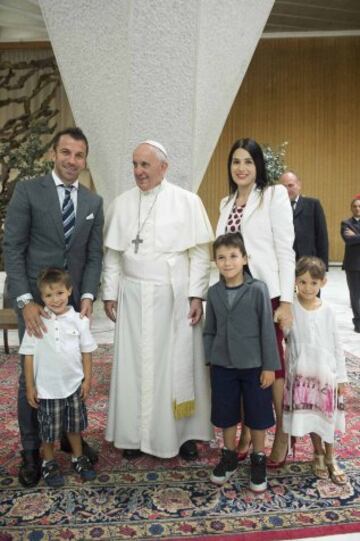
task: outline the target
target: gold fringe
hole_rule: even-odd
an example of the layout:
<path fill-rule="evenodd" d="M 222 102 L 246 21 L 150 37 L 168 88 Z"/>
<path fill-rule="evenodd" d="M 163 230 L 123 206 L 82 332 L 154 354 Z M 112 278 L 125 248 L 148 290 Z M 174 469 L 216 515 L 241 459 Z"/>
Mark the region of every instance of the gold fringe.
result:
<path fill-rule="evenodd" d="M 179 419 L 192 416 L 195 412 L 195 400 L 192 400 L 178 404 L 174 400 L 173 405 L 173 411 L 174 413 L 175 419 Z"/>

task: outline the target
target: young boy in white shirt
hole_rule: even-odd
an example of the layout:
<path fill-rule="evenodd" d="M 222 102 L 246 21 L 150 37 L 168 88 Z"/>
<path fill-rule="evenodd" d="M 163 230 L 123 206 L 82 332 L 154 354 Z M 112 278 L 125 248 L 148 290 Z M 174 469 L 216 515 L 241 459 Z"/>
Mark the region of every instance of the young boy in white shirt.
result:
<path fill-rule="evenodd" d="M 60 439 L 65 431 L 72 449 L 72 466 L 83 480 L 92 480 L 97 476 L 89 459 L 83 455 L 81 433 L 87 426 L 87 415 L 85 401 L 89 394 L 91 386 L 92 360 L 92 353 L 97 347 L 89 327 L 89 320 L 78 313 L 68 303 L 72 290 L 70 275 L 65 270 L 56 268 L 47 268 L 40 273 L 37 284 L 49 318 L 44 320 L 47 330 L 40 339 L 25 333 L 19 352 L 24 355 L 24 368 L 27 399 L 30 405 L 37 409 L 40 437 L 42 444 L 43 461 L 42 466 L 42 476 L 48 486 L 57 487 L 64 485 L 64 478 L 54 457 L 54 442 Z"/>

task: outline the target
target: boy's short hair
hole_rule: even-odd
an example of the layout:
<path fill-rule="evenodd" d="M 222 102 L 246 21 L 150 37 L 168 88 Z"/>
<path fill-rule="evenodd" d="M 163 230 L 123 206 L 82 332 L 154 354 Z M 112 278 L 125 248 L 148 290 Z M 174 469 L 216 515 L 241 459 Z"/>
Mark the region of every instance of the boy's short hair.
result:
<path fill-rule="evenodd" d="M 217 237 L 213 244 L 213 256 L 216 260 L 216 253 L 219 248 L 223 246 L 229 247 L 233 247 L 238 248 L 243 256 L 247 256 L 244 242 L 243 237 L 240 232 L 234 233 L 226 233 Z"/>
<path fill-rule="evenodd" d="M 324 262 L 320 258 L 313 256 L 303 256 L 298 260 L 296 264 L 295 272 L 296 278 L 308 272 L 313 279 L 317 279 L 322 280 L 326 277 L 326 266 Z"/>
<path fill-rule="evenodd" d="M 49 286 L 60 283 L 64 285 L 68 289 L 72 288 L 72 283 L 71 278 L 69 274 L 66 270 L 59 268 L 53 267 L 49 267 L 42 270 L 39 274 L 37 280 L 37 286 L 40 291 L 45 286 Z"/>

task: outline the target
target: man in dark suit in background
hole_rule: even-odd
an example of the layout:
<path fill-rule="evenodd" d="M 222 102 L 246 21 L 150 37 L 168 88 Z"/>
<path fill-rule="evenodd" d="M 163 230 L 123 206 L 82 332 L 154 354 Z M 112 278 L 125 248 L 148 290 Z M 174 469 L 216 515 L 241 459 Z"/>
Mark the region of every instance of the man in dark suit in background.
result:
<path fill-rule="evenodd" d="M 345 243 L 345 251 L 343 263 L 343 269 L 345 270 L 350 296 L 351 306 L 353 313 L 354 332 L 360 333 L 360 194 L 356 194 L 351 202 L 352 217 L 341 222 L 341 235 Z"/>
<path fill-rule="evenodd" d="M 293 210 L 293 215 L 295 235 L 295 239 L 293 247 L 296 255 L 296 260 L 303 256 L 315 256 L 322 259 L 328 269 L 328 236 L 325 215 L 323 209 L 319 200 L 311 197 L 305 197 L 301 195 L 301 182 L 298 176 L 294 172 L 289 170 L 281 175 L 279 180 L 287 189 Z"/>
<path fill-rule="evenodd" d="M 26 328 L 29 334 L 41 338 L 47 328 L 40 316 L 48 317 L 44 311 L 36 282 L 40 270 L 48 266 L 66 268 L 70 274 L 73 286 L 72 305 L 84 316 L 90 317 L 99 285 L 102 260 L 102 247 L 103 211 L 101 198 L 78 183 L 79 173 L 85 168 L 88 151 L 88 142 L 80 128 L 69 128 L 56 135 L 53 147 L 54 168 L 51 174 L 35 179 L 17 183 L 7 211 L 4 238 L 5 267 L 10 295 L 14 300 L 18 316 L 20 341 L 23 336 Z M 23 450 L 18 480 L 25 486 L 35 486 L 40 479 L 41 471 L 41 461 L 39 451 L 40 442 L 38 433 L 37 412 L 27 403 L 23 364 L 19 381 L 18 408 L 18 419 Z M 67 196 L 66 191 L 68 187 L 72 212 L 70 236 L 65 240 L 63 217 L 64 201 Z M 96 452 L 84 442 L 83 451 L 93 462 L 97 460 Z M 67 440 L 61 442 L 63 450 L 70 451 Z"/>

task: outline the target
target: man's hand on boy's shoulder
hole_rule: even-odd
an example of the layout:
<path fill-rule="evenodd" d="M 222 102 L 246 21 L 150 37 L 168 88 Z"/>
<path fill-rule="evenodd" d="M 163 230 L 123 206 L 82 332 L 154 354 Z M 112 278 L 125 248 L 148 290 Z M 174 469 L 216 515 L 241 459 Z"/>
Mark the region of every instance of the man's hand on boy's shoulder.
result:
<path fill-rule="evenodd" d="M 260 379 L 260 385 L 262 389 L 264 389 L 270 386 L 274 383 L 275 379 L 275 371 L 264 370 L 261 372 Z"/>
<path fill-rule="evenodd" d="M 30 302 L 23 307 L 22 313 L 26 328 L 29 336 L 34 336 L 38 338 L 42 338 L 47 331 L 47 327 L 42 319 L 42 317 L 49 319 L 50 316 L 45 312 L 44 307 L 34 302 Z"/>

